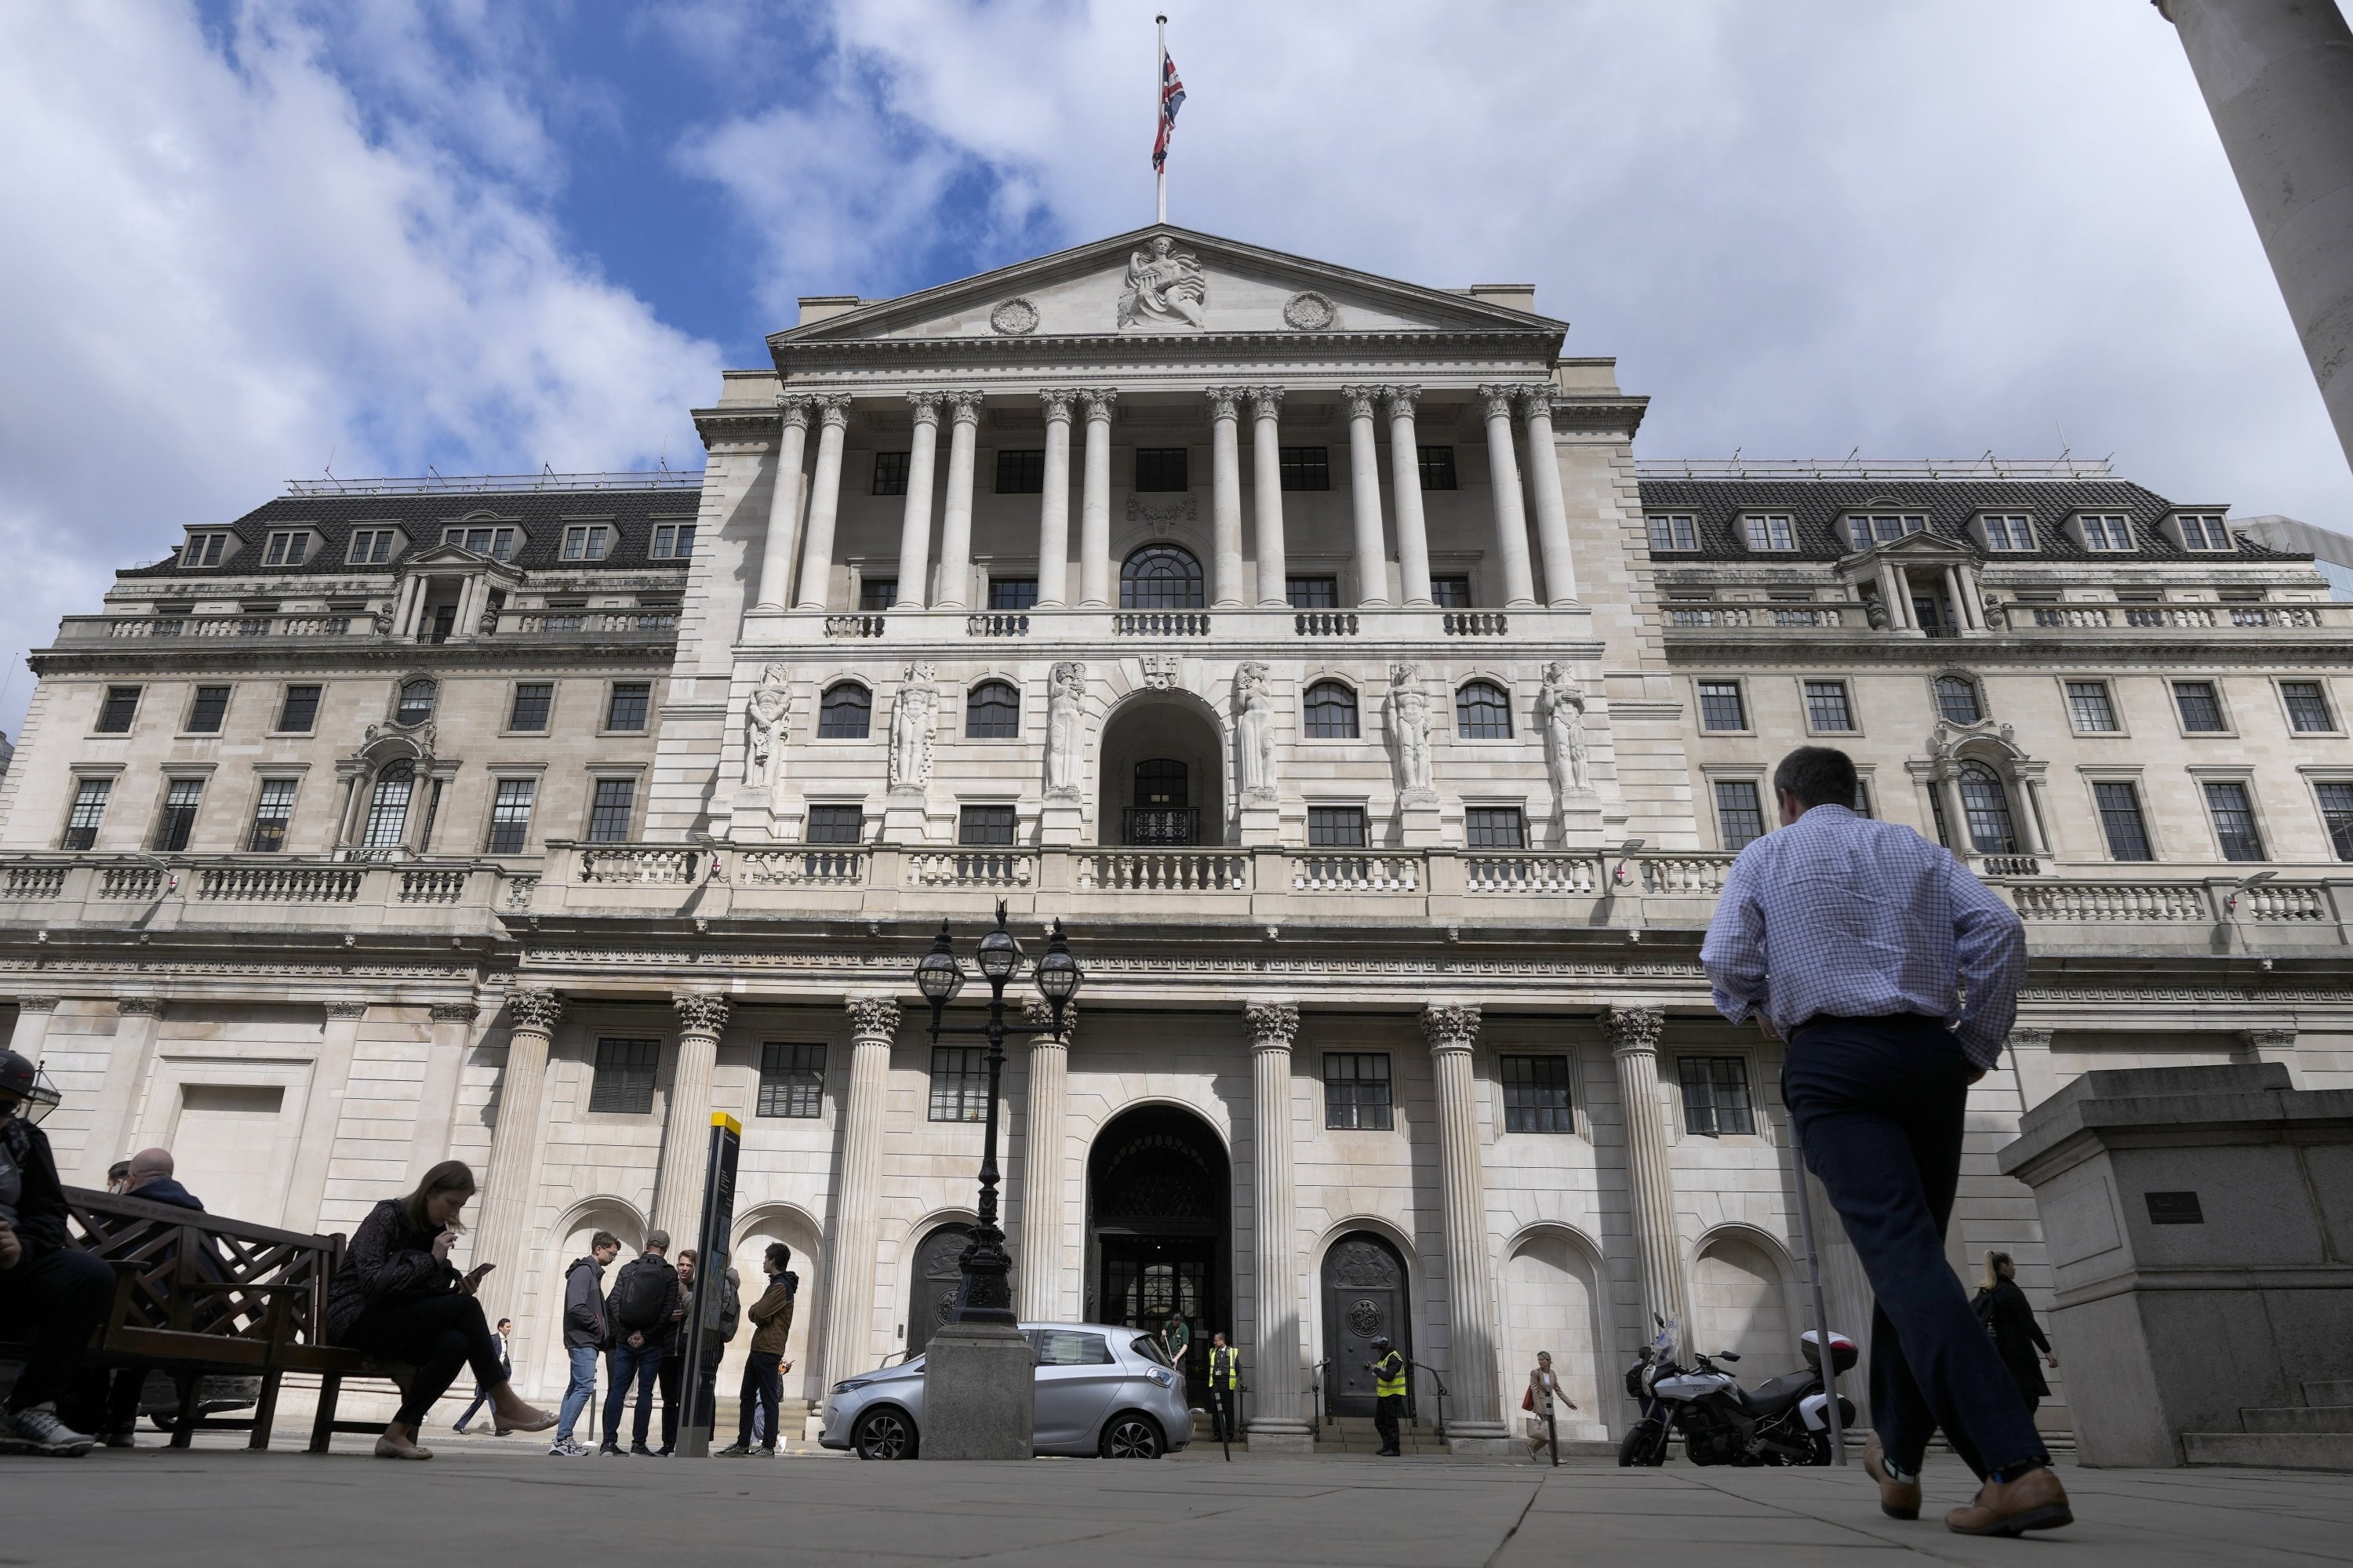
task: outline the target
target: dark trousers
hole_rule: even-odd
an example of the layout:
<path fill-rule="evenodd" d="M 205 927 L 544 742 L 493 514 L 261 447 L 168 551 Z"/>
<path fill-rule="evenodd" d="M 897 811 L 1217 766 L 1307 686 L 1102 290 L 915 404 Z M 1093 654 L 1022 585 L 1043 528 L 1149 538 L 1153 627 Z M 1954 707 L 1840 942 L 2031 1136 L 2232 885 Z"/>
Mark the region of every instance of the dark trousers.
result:
<path fill-rule="evenodd" d="M 1238 1392 L 1233 1388 L 1213 1387 L 1209 1392 L 1213 1439 L 1221 1442 L 1240 1438 L 1238 1418 Z"/>
<path fill-rule="evenodd" d="M 755 1403 L 765 1416 L 765 1429 L 767 1435 L 764 1446 L 774 1448 L 778 1445 L 782 1387 L 779 1369 L 782 1358 L 777 1352 L 749 1352 L 743 1374 L 739 1424 L 739 1443 L 745 1447 L 752 1446 Z"/>
<path fill-rule="evenodd" d="M 1946 1257 L 1944 1240 L 1958 1180 L 1970 1066 L 1957 1040 L 1936 1020 L 1903 1014 L 1893 1018 L 1826 1020 L 1799 1029 L 1788 1048 L 1781 1086 L 1810 1169 L 1821 1180 L 1877 1298 L 1870 1347 L 1873 1424 L 1890 1461 L 1916 1472 L 1931 1436 L 1941 1427 L 1958 1456 L 1978 1475 L 2049 1457 L 2027 1410 Z"/>
<path fill-rule="evenodd" d="M 666 1356 L 665 1348 L 651 1344 L 632 1348 L 625 1340 L 610 1350 L 608 1389 L 604 1410 L 604 1440 L 608 1446 L 617 1443 L 621 1415 L 632 1382 L 637 1385 L 637 1400 L 632 1434 L 635 1444 L 645 1445 L 648 1436 L 659 1368 Z"/>
<path fill-rule="evenodd" d="M 465 1410 L 454 1424 L 454 1429 L 463 1431 L 488 1401 L 490 1396 L 489 1390 L 477 1383 L 470 1403 Z"/>
<path fill-rule="evenodd" d="M 1374 1421 L 1383 1451 L 1398 1451 L 1400 1444 L 1400 1423 L 1405 1412 L 1406 1399 L 1401 1395 L 1377 1396 Z"/>
<path fill-rule="evenodd" d="M 661 1451 L 667 1453 L 674 1450 L 681 1421 L 681 1402 L 683 1379 L 683 1354 L 681 1349 L 673 1347 L 663 1357 L 658 1367 L 658 1383 L 661 1397 Z"/>
<path fill-rule="evenodd" d="M 433 1292 L 403 1292 L 379 1297 L 364 1308 L 346 1336 L 348 1345 L 375 1356 L 412 1362 L 417 1370 L 395 1419 L 412 1427 L 421 1427 L 434 1404 L 470 1364 L 479 1385 L 493 1391 L 508 1383 L 508 1373 L 501 1364 L 498 1341 L 476 1298 L 452 1290 Z"/>
<path fill-rule="evenodd" d="M 57 1401 L 72 1388 L 80 1373 L 90 1340 L 109 1311 L 114 1294 L 113 1272 L 108 1264 L 90 1253 L 69 1247 L 22 1257 L 15 1268 L 0 1272 L 0 1323 L 8 1324 L 28 1342 L 29 1354 L 5 1406 L 11 1412 Z"/>

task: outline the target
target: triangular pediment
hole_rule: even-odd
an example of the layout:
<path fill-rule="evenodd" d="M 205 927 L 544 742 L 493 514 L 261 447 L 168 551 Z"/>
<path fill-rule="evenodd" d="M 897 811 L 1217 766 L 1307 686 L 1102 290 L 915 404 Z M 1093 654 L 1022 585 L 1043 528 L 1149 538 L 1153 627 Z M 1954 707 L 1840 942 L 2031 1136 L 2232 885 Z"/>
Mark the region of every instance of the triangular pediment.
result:
<path fill-rule="evenodd" d="M 1264 334 L 1297 338 L 1337 334 L 1516 333 L 1557 340 L 1567 323 L 1468 295 L 1416 285 L 1163 224 L 887 301 L 772 335 L 772 346 L 871 342 Z"/>
<path fill-rule="evenodd" d="M 1869 561 L 1888 558 L 1901 562 L 1918 561 L 1947 562 L 1974 560 L 1975 553 L 1968 546 L 1939 535 L 1924 530 L 1906 535 L 1898 539 L 1876 545 L 1869 550 L 1854 552 L 1845 558 L 1848 562 Z"/>

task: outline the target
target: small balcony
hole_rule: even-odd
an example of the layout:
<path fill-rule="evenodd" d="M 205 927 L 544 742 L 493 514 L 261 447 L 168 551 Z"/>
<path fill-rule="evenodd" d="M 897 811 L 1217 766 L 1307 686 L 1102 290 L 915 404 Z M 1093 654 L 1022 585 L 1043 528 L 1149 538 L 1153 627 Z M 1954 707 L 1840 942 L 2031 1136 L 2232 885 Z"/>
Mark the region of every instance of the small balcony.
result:
<path fill-rule="evenodd" d="M 1194 808 L 1149 807 L 1125 809 L 1123 812 L 1123 843 L 1137 847 L 1189 847 L 1200 844 L 1200 811 Z"/>

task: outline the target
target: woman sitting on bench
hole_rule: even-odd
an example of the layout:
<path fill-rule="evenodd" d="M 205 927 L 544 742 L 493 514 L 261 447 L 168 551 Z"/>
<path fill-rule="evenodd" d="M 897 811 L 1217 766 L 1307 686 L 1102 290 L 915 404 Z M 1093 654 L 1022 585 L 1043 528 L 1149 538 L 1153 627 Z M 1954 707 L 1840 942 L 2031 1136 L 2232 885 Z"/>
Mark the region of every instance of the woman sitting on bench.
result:
<path fill-rule="evenodd" d="M 512 1388 L 497 1344 L 474 1292 L 491 1265 L 482 1263 L 462 1278 L 448 1260 L 461 1209 L 477 1191 L 470 1167 L 451 1160 L 432 1167 L 412 1194 L 379 1202 L 360 1225 L 330 1287 L 326 1322 L 331 1340 L 378 1358 L 412 1363 L 417 1370 L 398 1412 L 375 1446 L 376 1457 L 426 1460 L 432 1453 L 416 1442 L 430 1408 L 469 1364 L 493 1407 L 496 1431 L 536 1432 L 554 1425 L 556 1417 L 524 1402 Z"/>

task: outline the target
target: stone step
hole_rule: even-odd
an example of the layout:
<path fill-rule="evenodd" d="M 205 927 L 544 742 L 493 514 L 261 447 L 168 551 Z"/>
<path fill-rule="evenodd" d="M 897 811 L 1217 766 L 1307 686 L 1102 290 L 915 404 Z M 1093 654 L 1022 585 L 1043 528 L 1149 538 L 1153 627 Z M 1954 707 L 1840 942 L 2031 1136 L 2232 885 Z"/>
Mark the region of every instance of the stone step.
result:
<path fill-rule="evenodd" d="M 2277 1432 L 2184 1433 L 2182 1437 L 2187 1464 L 2198 1465 L 2353 1471 L 2353 1432 L 2287 1433 Z"/>
<path fill-rule="evenodd" d="M 2307 1405 L 2317 1406 L 2353 1404 L 2353 1380 L 2329 1380 L 2304 1383 L 2303 1387 L 2304 1397 Z"/>
<path fill-rule="evenodd" d="M 1318 1451 L 1372 1454 L 1379 1450 L 1379 1439 L 1371 1417 L 1339 1417 L 1325 1421 L 1315 1429 L 1315 1442 Z M 1449 1450 L 1430 1424 L 1403 1423 L 1400 1426 L 1399 1450 L 1407 1454 L 1446 1454 Z"/>
<path fill-rule="evenodd" d="M 2249 1433 L 2353 1433 L 2353 1404 L 2294 1407 L 2241 1408 L 2243 1428 Z"/>

